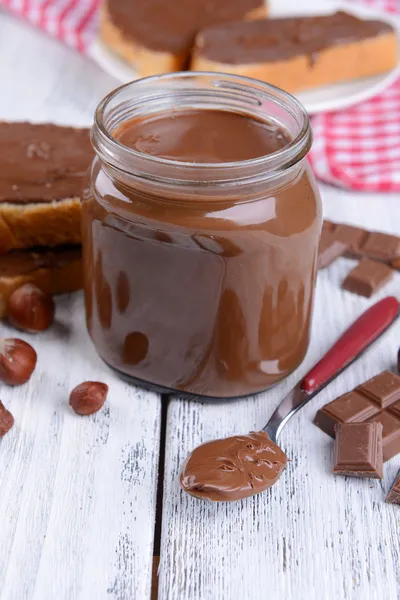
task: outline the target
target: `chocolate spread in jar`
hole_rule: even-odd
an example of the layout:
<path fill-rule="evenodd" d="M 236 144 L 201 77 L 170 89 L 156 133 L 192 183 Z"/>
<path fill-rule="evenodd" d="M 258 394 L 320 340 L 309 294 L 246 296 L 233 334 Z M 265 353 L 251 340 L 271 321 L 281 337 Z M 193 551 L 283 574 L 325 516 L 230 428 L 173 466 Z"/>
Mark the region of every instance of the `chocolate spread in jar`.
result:
<path fill-rule="evenodd" d="M 196 497 L 216 501 L 229 501 L 242 499 L 260 493 L 273 485 L 279 478 L 285 468 L 288 459 L 283 451 L 269 437 L 265 432 L 261 431 L 245 436 L 234 436 L 205 443 L 194 449 L 183 465 L 180 477 L 181 486 L 187 492 Z"/>
<path fill-rule="evenodd" d="M 304 162 L 278 184 L 248 185 L 244 191 L 238 186 L 169 188 L 132 178 L 120 183 L 107 176 L 98 161 L 94 166 L 92 196 L 83 206 L 86 309 L 89 332 L 101 356 L 116 369 L 137 379 L 170 389 L 211 397 L 236 397 L 265 389 L 288 375 L 301 363 L 308 345 L 310 317 L 316 269 L 315 264 L 321 221 L 320 203 L 307 166 Z M 142 154 L 198 165 L 201 177 L 201 164 L 249 160 L 275 152 L 289 143 L 290 137 L 287 131 L 275 123 L 261 120 L 237 112 L 207 109 L 180 109 L 130 120 L 114 133 L 116 140 Z M 178 178 L 184 179 L 184 169 L 179 167 Z"/>
<path fill-rule="evenodd" d="M 289 134 L 275 123 L 251 119 L 243 114 L 225 111 L 208 109 L 209 110 L 188 110 L 157 114 L 144 120 L 138 119 L 128 121 L 115 134 L 121 143 L 139 152 L 167 159 L 195 163 L 223 163 L 248 160 L 267 155 L 282 149 L 290 140 Z"/>

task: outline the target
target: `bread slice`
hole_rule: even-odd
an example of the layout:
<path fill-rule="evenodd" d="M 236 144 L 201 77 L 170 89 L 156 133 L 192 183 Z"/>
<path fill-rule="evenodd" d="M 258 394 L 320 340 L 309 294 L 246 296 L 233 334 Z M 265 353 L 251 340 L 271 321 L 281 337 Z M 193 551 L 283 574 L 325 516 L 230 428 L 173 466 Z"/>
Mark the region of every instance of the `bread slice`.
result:
<path fill-rule="evenodd" d="M 0 253 L 5 253 L 10 250 L 40 246 L 56 246 L 66 244 L 79 244 L 81 240 L 80 223 L 80 205 L 83 189 L 88 184 L 88 170 L 94 155 L 90 142 L 88 129 L 79 129 L 48 124 L 12 123 L 0 122 Z"/>
<path fill-rule="evenodd" d="M 263 18 L 267 16 L 267 6 L 265 0 L 178 0 L 161 2 L 157 0 L 105 0 L 101 14 L 100 36 L 103 41 L 113 51 L 133 65 L 141 78 L 150 75 L 177 71 L 186 68 L 195 36 L 198 30 L 215 23 L 221 23 L 239 19 Z"/>
<path fill-rule="evenodd" d="M 398 61 L 398 44 L 396 34 L 391 25 L 381 21 L 363 20 L 344 12 L 338 12 L 331 15 L 324 16 L 274 19 L 232 23 L 210 27 L 200 32 L 197 37 L 191 63 L 192 70 L 234 73 L 257 78 L 291 92 L 374 75 L 394 68 Z"/>
<path fill-rule="evenodd" d="M 52 250 L 46 249 L 40 249 L 32 251 L 16 251 L 0 257 L 0 318 L 6 316 L 7 310 L 7 301 L 12 292 L 17 288 L 26 283 L 33 283 L 44 291 L 53 294 L 71 292 L 82 288 L 82 266 L 81 251 L 79 247 L 64 247 Z"/>

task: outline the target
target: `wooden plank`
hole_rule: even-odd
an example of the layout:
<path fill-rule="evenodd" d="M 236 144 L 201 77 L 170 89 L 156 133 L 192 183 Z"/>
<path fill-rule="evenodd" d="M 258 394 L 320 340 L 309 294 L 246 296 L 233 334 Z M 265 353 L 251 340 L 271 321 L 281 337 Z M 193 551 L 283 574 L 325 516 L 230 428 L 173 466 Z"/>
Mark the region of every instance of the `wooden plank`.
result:
<path fill-rule="evenodd" d="M 0 564 L 0 600 L 22 599 L 47 600 L 66 598 L 82 599 L 93 598 L 147 598 L 150 593 L 159 440 L 160 402 L 157 396 L 127 385 L 102 363 L 88 339 L 83 320 L 83 307 L 80 295 L 62 298 L 58 304 L 58 321 L 52 329 L 38 336 L 20 335 L 35 346 L 39 357 L 38 367 L 30 382 L 24 386 L 14 388 L 2 387 L 2 400 L 15 416 L 15 428 L 0 441 L 0 512 L 2 516 Z M 109 397 L 103 409 L 92 417 L 78 417 L 68 406 L 69 391 L 83 380 L 102 380 L 110 386 Z M 3 335 L 15 335 L 15 330 L 3 326 Z"/>
<path fill-rule="evenodd" d="M 150 597 L 160 425 L 160 398 L 156 395 L 141 391 L 122 382 L 98 357 L 89 341 L 84 322 L 82 298 L 79 294 L 61 298 L 58 303 L 57 322 L 48 332 L 35 336 L 17 334 L 33 344 L 38 352 L 39 364 L 29 384 L 17 388 L 1 387 L 1 399 L 15 416 L 15 427 L 0 442 L 0 600 L 31 600 L 144 599 Z M 84 58 L 0 12 L 0 80 L 4 83 L 0 97 L 0 118 L 58 122 L 79 125 L 90 124 L 96 104 L 116 83 Z M 79 382 L 90 379 L 105 381 L 110 387 L 109 398 L 103 409 L 92 417 L 78 417 L 68 407 L 68 392 Z M 2 324 L 1 335 L 15 335 L 15 331 Z"/>
<path fill-rule="evenodd" d="M 215 504 L 191 498 L 180 490 L 178 480 L 179 469 L 188 452 L 199 443 L 215 438 L 262 428 L 280 399 L 334 341 L 340 332 L 368 306 L 381 297 L 392 293 L 400 297 L 400 275 L 375 298 L 366 300 L 341 290 L 339 285 L 354 262 L 342 259 L 319 275 L 313 324 L 312 342 L 304 364 L 289 379 L 270 391 L 245 400 L 213 403 L 189 402 L 176 399 L 171 402 L 168 416 L 159 600 L 226 600 L 267 598 L 271 600 L 294 600 L 399 598 L 400 589 L 400 540 L 398 534 L 400 515 L 398 508 L 384 503 L 385 494 L 400 465 L 400 456 L 385 464 L 384 483 L 332 476 L 332 440 L 311 423 L 317 408 L 385 368 L 394 368 L 400 337 L 400 322 L 396 323 L 381 341 L 290 421 L 282 433 L 281 444 L 292 461 L 278 483 L 264 494 L 240 502 Z M 400 234 L 400 203 L 393 195 L 378 196 L 354 194 L 323 187 L 326 217 L 342 220 Z"/>

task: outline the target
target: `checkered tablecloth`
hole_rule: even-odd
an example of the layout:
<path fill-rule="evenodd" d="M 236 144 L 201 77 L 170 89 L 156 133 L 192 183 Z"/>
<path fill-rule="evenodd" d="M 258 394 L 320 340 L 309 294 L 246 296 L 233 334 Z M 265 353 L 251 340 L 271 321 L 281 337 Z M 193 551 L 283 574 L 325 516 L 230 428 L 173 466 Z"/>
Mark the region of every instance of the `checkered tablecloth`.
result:
<path fill-rule="evenodd" d="M 310 156 L 310 160 L 317 177 L 326 182 L 349 189 L 368 191 L 400 191 L 400 78 L 392 86 L 379 95 L 350 109 L 337 112 L 322 113 L 313 117 L 314 144 Z M 65 43 L 83 53 L 87 52 L 97 33 L 98 16 L 101 0 L 0 0 L 0 4 Z M 400 13 L 400 0 L 361 0 L 366 4 L 394 13 Z"/>

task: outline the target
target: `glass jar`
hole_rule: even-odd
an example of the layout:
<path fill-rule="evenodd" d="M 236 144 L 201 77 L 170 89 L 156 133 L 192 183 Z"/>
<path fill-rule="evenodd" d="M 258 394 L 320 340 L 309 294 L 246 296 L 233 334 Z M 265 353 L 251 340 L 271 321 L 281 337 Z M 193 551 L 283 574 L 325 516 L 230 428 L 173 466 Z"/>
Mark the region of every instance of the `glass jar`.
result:
<path fill-rule="evenodd" d="M 311 134 L 308 116 L 300 103 L 287 93 L 261 82 L 238 76 L 195 72 L 169 74 L 135 81 L 110 93 L 98 106 L 92 131 L 92 141 L 97 155 L 92 166 L 91 185 L 83 204 L 84 287 L 88 330 L 101 357 L 111 366 L 137 383 L 164 392 L 178 391 L 185 394 L 218 398 L 238 397 L 264 390 L 290 374 L 302 361 L 307 350 L 316 273 L 316 258 L 322 218 L 320 200 L 306 156 L 311 144 Z M 178 108 L 227 110 L 281 125 L 291 134 L 291 140 L 283 149 L 263 157 L 231 163 L 195 163 L 177 161 L 139 152 L 120 144 L 112 134 L 124 121 Z"/>

